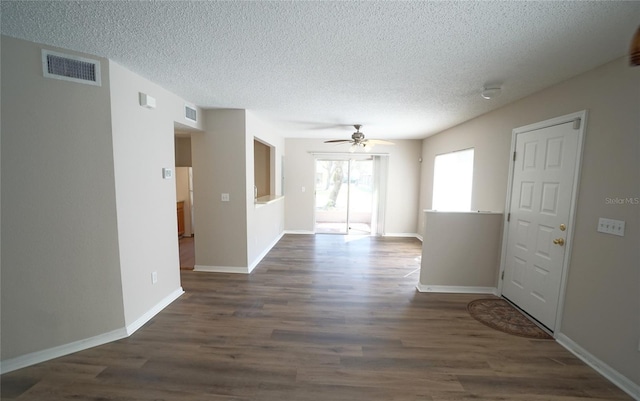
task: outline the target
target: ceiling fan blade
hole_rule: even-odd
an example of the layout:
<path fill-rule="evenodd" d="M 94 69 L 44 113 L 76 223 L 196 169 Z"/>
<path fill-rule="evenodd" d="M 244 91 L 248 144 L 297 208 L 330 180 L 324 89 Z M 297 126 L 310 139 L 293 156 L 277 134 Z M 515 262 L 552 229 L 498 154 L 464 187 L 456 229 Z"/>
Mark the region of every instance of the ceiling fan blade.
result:
<path fill-rule="evenodd" d="M 352 140 L 327 140 L 329 141 L 324 141 L 324 143 L 337 143 L 352 142 Z"/>
<path fill-rule="evenodd" d="M 329 130 L 336 129 L 345 130 L 354 127 L 350 124 L 344 124 L 334 123 L 336 124 L 329 123 L 325 123 L 309 121 L 291 121 L 288 123 L 297 128 L 307 130 Z"/>
<path fill-rule="evenodd" d="M 367 139 L 369 140 L 364 140 L 368 143 L 372 144 L 387 145 L 394 145 L 394 143 L 389 141 L 373 139 Z"/>

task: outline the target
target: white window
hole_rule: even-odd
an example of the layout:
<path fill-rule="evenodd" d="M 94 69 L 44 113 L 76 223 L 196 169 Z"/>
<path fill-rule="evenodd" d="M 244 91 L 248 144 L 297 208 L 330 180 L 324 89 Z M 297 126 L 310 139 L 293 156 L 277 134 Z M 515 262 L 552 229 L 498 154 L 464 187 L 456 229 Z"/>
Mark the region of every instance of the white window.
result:
<path fill-rule="evenodd" d="M 471 207 L 473 172 L 474 149 L 473 148 L 435 156 L 432 209 L 443 211 L 470 211 Z"/>

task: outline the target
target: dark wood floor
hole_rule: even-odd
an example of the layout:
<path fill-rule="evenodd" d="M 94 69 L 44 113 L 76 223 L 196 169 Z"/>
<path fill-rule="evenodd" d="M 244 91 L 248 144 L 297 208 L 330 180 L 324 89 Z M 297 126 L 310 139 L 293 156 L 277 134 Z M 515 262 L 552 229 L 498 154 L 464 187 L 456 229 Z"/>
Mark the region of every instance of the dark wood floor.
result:
<path fill-rule="evenodd" d="M 180 269 L 193 270 L 195 265 L 195 258 L 194 237 L 180 237 L 179 240 L 179 249 Z"/>
<path fill-rule="evenodd" d="M 500 400 L 608 400 L 631 399 L 553 341 L 524 339 L 495 331 L 473 320 L 466 311 L 467 302 L 479 296 L 417 293 L 415 289 L 421 244 L 418 240 L 365 237 L 346 241 L 344 236 L 286 235 L 250 275 L 217 274 L 181 271 L 185 294 L 129 338 L 13 372 L 2 376 L 2 400 L 237 400 L 351 401 Z"/>

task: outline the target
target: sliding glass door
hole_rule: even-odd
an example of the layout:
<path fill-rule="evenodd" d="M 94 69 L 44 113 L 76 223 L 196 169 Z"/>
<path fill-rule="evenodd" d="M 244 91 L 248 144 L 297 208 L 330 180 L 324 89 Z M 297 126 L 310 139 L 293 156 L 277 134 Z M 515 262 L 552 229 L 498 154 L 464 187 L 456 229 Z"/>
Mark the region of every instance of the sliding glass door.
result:
<path fill-rule="evenodd" d="M 370 235 L 372 231 L 372 221 L 374 213 L 374 200 L 375 186 L 373 157 L 358 159 L 332 159 L 328 158 L 316 159 L 315 208 L 315 233 L 354 234 Z"/>

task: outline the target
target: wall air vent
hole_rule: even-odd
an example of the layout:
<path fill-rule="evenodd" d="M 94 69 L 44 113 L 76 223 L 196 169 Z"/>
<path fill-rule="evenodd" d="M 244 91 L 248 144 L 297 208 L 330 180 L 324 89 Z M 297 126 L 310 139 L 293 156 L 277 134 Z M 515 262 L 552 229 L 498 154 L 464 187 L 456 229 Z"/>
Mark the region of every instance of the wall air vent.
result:
<path fill-rule="evenodd" d="M 185 105 L 185 119 L 193 122 L 197 122 L 197 111 L 195 108 L 188 105 Z"/>
<path fill-rule="evenodd" d="M 93 85 L 101 86 L 100 62 L 99 61 L 55 52 L 43 49 L 42 54 L 43 73 L 44 77 L 64 80 Z"/>

